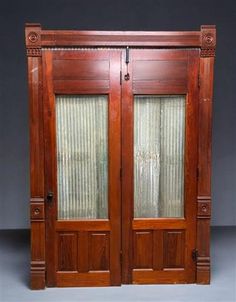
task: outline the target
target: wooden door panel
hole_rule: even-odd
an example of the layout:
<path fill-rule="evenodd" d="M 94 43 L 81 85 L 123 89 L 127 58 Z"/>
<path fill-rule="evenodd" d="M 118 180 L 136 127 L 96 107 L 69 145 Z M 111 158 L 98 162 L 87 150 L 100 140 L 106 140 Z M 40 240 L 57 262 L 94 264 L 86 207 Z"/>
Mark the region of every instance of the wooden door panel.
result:
<path fill-rule="evenodd" d="M 164 270 L 170 268 L 184 268 L 185 262 L 185 230 L 166 230 L 162 231 L 158 230 L 152 230 L 148 231 L 146 230 L 144 231 L 134 231 L 134 236 L 133 243 L 134 241 L 133 252 L 134 256 L 133 267 L 134 269 L 143 268 L 141 269 Z"/>
<path fill-rule="evenodd" d="M 187 70 L 187 62 L 185 61 L 172 61 L 150 60 L 136 60 L 135 63 L 133 70 L 133 81 L 152 81 L 152 80 L 168 82 L 169 81 L 173 81 L 181 83 L 186 83 L 187 78 L 186 74 Z"/>
<path fill-rule="evenodd" d="M 164 253 L 163 265 L 164 269 L 167 268 L 184 268 L 185 264 L 185 232 L 182 230 L 167 230 L 169 231 L 164 231 L 163 246 L 163 255 Z"/>
<path fill-rule="evenodd" d="M 58 257 L 58 271 L 76 271 L 78 270 L 77 263 L 77 253 L 78 241 L 78 237 L 76 232 L 62 232 L 57 234 L 58 238 L 56 239 L 58 240 L 57 245 L 58 251 L 57 249 Z"/>
<path fill-rule="evenodd" d="M 46 172 L 45 187 L 45 196 L 49 190 L 54 193 L 53 200 L 46 205 L 47 224 L 47 234 L 46 238 L 47 250 L 47 286 L 95 286 L 116 285 L 120 284 L 120 208 L 120 156 L 120 130 L 120 80 L 119 76 L 120 64 L 120 52 L 104 50 L 44 50 L 43 55 L 45 92 L 44 97 L 45 108 L 44 113 L 45 141 L 45 152 L 46 156 L 45 165 Z M 56 147 L 56 108 L 55 104 L 57 94 L 74 95 L 92 95 L 97 94 L 107 95 L 108 113 L 108 213 L 107 219 L 90 219 L 85 217 L 78 219 L 68 216 L 58 219 L 58 191 Z"/>
<path fill-rule="evenodd" d="M 192 258 L 192 251 L 196 246 L 196 188 L 197 180 L 196 176 L 197 170 L 197 141 L 198 91 L 197 82 L 199 59 L 199 50 L 131 50 L 129 67 L 130 81 L 123 83 L 122 111 L 123 121 L 122 137 L 123 187 L 122 193 L 123 199 L 123 231 L 122 235 L 123 251 L 123 270 L 122 279 L 123 283 L 193 283 L 195 279 L 195 264 Z M 173 95 L 180 94 L 185 96 L 185 122 L 184 175 L 184 212 L 183 217 L 134 217 L 134 148 L 134 98 L 138 95 L 144 96 L 163 95 Z M 126 65 L 123 63 L 123 70 L 126 71 Z"/>
<path fill-rule="evenodd" d="M 110 258 L 109 251 L 109 245 L 110 247 L 109 240 L 109 236 L 110 236 L 108 232 L 90 232 L 89 237 L 89 251 L 88 249 L 89 256 L 89 271 L 98 271 L 109 270 L 109 256 Z"/>
<path fill-rule="evenodd" d="M 135 231 L 134 234 L 134 249 L 133 247 L 134 260 L 133 267 L 136 268 L 148 269 L 153 267 L 153 232 L 151 231 L 146 230 L 144 231 Z"/>
<path fill-rule="evenodd" d="M 58 51 L 53 55 L 53 63 L 52 74 L 54 89 L 55 93 L 59 94 L 88 93 L 109 93 L 110 81 L 110 72 L 109 53 L 105 51 L 101 54 L 96 54 L 87 51 L 85 55 L 81 54 L 77 54 L 66 51 Z"/>
<path fill-rule="evenodd" d="M 110 245 L 109 240 L 109 232 L 92 232 L 80 231 L 78 232 L 61 232 L 57 233 L 58 238 L 57 241 L 57 246 L 58 262 L 57 271 L 75 271 L 80 272 L 103 271 L 109 271 L 109 257 L 110 259 L 109 250 Z"/>
<path fill-rule="evenodd" d="M 174 94 L 179 94 L 187 92 L 188 75 L 187 74 L 188 62 L 187 55 L 186 51 L 179 50 L 174 53 L 170 50 L 158 50 L 158 59 L 157 56 L 157 51 L 153 50 L 145 50 L 145 56 L 143 56 L 139 53 L 135 51 L 132 51 L 132 89 L 134 94 L 151 94 L 168 94 L 170 91 Z"/>
<path fill-rule="evenodd" d="M 95 59 L 61 59 L 54 58 L 53 63 L 53 80 L 94 80 L 98 79 L 105 80 L 109 80 L 109 62 L 108 58 L 103 60 Z"/>

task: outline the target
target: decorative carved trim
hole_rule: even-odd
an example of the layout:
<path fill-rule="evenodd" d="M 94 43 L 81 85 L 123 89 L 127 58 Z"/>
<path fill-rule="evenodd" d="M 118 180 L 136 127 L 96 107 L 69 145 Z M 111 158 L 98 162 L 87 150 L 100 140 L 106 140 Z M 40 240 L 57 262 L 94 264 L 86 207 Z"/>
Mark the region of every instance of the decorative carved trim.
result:
<path fill-rule="evenodd" d="M 197 283 L 200 284 L 209 284 L 210 282 L 210 257 L 202 257 L 198 256 L 197 259 Z"/>
<path fill-rule="evenodd" d="M 45 271 L 45 261 L 31 261 L 31 271 Z"/>
<path fill-rule="evenodd" d="M 42 54 L 41 48 L 27 48 L 27 56 L 36 57 L 40 57 Z"/>
<path fill-rule="evenodd" d="M 210 200 L 211 202 L 211 196 L 197 196 L 197 200 Z"/>
<path fill-rule="evenodd" d="M 39 35 L 35 32 L 31 32 L 28 34 L 28 38 L 31 43 L 36 43 L 39 39 Z"/>
<path fill-rule="evenodd" d="M 37 23 L 32 23 L 34 24 L 26 24 L 25 33 L 25 40 L 27 51 L 27 56 L 38 57 L 42 55 L 41 48 L 41 25 Z"/>
<path fill-rule="evenodd" d="M 36 221 L 34 220 L 39 221 L 43 221 L 45 217 L 44 210 L 44 204 L 42 203 L 32 203 L 30 207 L 31 209 L 30 208 L 31 216 L 31 220 Z"/>
<path fill-rule="evenodd" d="M 215 26 L 211 25 L 203 25 L 201 28 L 201 57 L 213 57 L 215 56 L 216 38 L 216 31 Z"/>
<path fill-rule="evenodd" d="M 197 212 L 198 218 L 210 218 L 211 214 L 211 201 L 209 200 L 198 200 L 198 210 Z"/>
<path fill-rule="evenodd" d="M 44 203 L 44 198 L 42 197 L 31 197 L 30 199 L 30 203 Z"/>
<path fill-rule="evenodd" d="M 214 57 L 215 55 L 215 48 L 213 49 L 209 48 L 207 49 L 201 49 L 201 57 Z"/>

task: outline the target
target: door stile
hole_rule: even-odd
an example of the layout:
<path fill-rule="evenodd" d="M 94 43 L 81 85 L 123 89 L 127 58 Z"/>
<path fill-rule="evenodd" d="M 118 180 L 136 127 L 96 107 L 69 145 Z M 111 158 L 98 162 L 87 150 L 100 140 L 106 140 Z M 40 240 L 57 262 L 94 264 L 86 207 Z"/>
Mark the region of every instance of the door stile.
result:
<path fill-rule="evenodd" d="M 184 179 L 185 195 L 185 200 L 186 200 L 184 209 L 186 221 L 186 244 L 187 246 L 185 255 L 186 259 L 191 259 L 190 261 L 186 261 L 186 270 L 188 283 L 194 283 L 196 280 L 196 263 L 192 256 L 193 251 L 196 249 L 196 232 L 197 224 L 196 226 L 197 212 L 197 166 L 198 156 L 197 152 L 198 148 L 198 105 L 199 89 L 198 85 L 199 59 L 199 50 L 188 50 L 188 91 L 186 101 L 187 106 L 186 109 L 186 130 L 185 138 L 186 136 L 185 155 L 185 175 Z"/>
<path fill-rule="evenodd" d="M 51 155 L 56 153 L 56 140 L 55 117 L 55 98 L 53 90 L 52 69 L 52 63 L 53 53 L 48 50 L 43 52 L 43 66 L 44 70 L 43 77 L 43 88 L 44 120 L 43 119 L 44 127 L 44 138 L 45 160 L 45 171 L 47 171 L 45 174 L 45 194 L 46 216 L 46 283 L 48 287 L 52 287 L 56 285 L 56 264 L 57 258 L 56 247 L 56 243 L 55 222 L 57 218 L 56 208 L 57 194 L 56 177 L 55 179 L 57 166 L 56 161 L 56 157 Z M 53 192 L 52 198 L 47 198 L 50 196 L 47 196 L 49 192 Z"/>
<path fill-rule="evenodd" d="M 110 86 L 109 111 L 109 115 L 108 119 L 109 123 L 108 135 L 109 145 L 109 173 L 108 171 L 109 179 L 109 201 L 110 205 L 109 210 L 109 216 L 111 229 L 110 233 L 111 239 L 110 254 L 111 285 L 121 285 L 121 267 L 120 262 L 121 240 L 121 180 L 120 176 L 121 162 L 121 99 L 120 72 L 121 51 L 110 51 Z M 112 127 L 109 127 L 111 123 Z"/>
<path fill-rule="evenodd" d="M 122 101 L 122 171 L 122 283 L 127 284 L 132 283 L 132 255 L 133 249 L 132 230 L 133 208 L 133 105 L 132 82 L 132 56 L 129 56 L 129 64 L 126 63 L 126 55 L 125 50 L 122 55 Z M 125 79 L 125 75 L 127 75 L 127 71 L 129 74 L 128 80 Z"/>

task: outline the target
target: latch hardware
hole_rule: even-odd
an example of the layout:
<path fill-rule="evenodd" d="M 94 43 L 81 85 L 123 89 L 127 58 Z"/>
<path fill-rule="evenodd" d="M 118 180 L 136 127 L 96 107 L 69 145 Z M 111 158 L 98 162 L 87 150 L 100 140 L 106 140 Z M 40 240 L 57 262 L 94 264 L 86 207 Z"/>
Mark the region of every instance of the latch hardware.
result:
<path fill-rule="evenodd" d="M 128 72 L 129 60 L 129 48 L 127 45 L 126 50 L 126 56 L 125 60 L 126 66 L 126 75 L 125 73 L 124 78 L 127 82 L 130 78 L 129 71 Z"/>

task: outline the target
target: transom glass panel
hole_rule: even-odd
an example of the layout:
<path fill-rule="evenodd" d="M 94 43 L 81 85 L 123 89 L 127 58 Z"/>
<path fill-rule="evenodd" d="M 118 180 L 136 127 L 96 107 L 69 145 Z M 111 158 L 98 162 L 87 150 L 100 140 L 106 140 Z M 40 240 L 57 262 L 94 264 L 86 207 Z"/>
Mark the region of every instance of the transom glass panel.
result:
<path fill-rule="evenodd" d="M 58 219 L 84 219 L 107 218 L 108 214 L 108 100 L 106 95 L 58 95 L 56 98 L 56 127 L 57 149 L 57 177 L 58 199 Z"/>
<path fill-rule="evenodd" d="M 185 96 L 169 95 L 151 96 L 147 95 L 145 96 L 135 96 L 134 101 L 134 217 L 144 218 L 147 217 L 184 217 L 184 156 L 185 134 Z"/>

